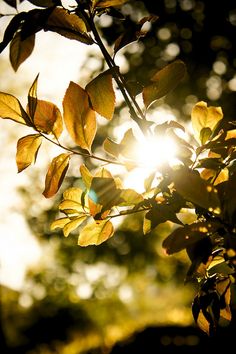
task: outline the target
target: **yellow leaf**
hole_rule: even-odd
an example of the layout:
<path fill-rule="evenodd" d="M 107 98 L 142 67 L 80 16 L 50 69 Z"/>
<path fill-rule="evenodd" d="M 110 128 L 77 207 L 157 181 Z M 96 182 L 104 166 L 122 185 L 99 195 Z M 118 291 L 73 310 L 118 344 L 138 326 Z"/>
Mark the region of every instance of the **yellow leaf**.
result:
<path fill-rule="evenodd" d="M 64 117 L 66 127 L 71 137 L 75 142 L 78 146 L 89 151 L 91 150 L 91 146 L 95 136 L 96 130 L 96 121 L 95 112 L 90 108 L 89 103 L 88 96 L 87 92 L 78 85 L 72 82 L 71 81 L 67 90 L 63 101 Z"/>
<path fill-rule="evenodd" d="M 63 217 L 65 218 L 61 218 L 56 220 L 51 224 L 50 229 L 51 230 L 55 230 L 57 228 L 63 228 L 66 224 L 70 222 L 70 219 L 67 217 Z"/>
<path fill-rule="evenodd" d="M 61 134 L 63 130 L 63 126 L 61 113 L 57 106 L 50 102 L 42 100 L 37 100 L 36 111 L 35 109 L 34 118 L 33 116 L 34 123 L 37 129 L 42 132 L 48 134 L 52 134 L 58 138 Z"/>
<path fill-rule="evenodd" d="M 218 123 L 223 117 L 223 113 L 221 107 L 207 107 L 207 103 L 202 101 L 200 102 L 199 102 L 193 107 L 191 115 L 191 119 L 194 130 L 196 134 L 196 138 L 200 141 L 201 141 L 201 131 L 204 129 L 209 128 L 213 133 Z"/>
<path fill-rule="evenodd" d="M 93 109 L 102 116 L 109 120 L 113 117 L 115 105 L 115 94 L 112 83 L 112 75 L 110 74 L 102 73 L 94 79 L 86 86 L 86 90 L 89 95 Z"/>
<path fill-rule="evenodd" d="M 70 155 L 72 154 L 68 153 L 63 153 L 53 159 L 50 165 L 46 176 L 45 183 L 45 188 L 43 194 L 46 198 L 49 198 L 56 194 L 60 187 L 62 183 L 69 165 Z"/>
<path fill-rule="evenodd" d="M 117 158 L 121 152 L 122 148 L 121 148 L 120 144 L 118 144 L 110 139 L 111 138 L 106 138 L 103 144 L 103 147 L 106 152 L 111 155 Z"/>
<path fill-rule="evenodd" d="M 21 35 L 19 31 L 14 37 L 10 45 L 10 61 L 13 68 L 16 71 L 23 62 L 29 57 L 32 52 L 34 48 L 35 40 L 35 35 L 32 35 L 23 40 L 21 39 Z"/>
<path fill-rule="evenodd" d="M 30 125 L 29 119 L 26 112 L 25 112 L 18 99 L 12 95 L 6 93 L 0 92 L 0 116 L 4 119 L 10 119 L 18 123 Z"/>
<path fill-rule="evenodd" d="M 18 173 L 22 171 L 34 162 L 36 161 L 37 154 L 42 142 L 42 137 L 38 134 L 34 134 L 32 135 L 28 135 L 18 140 L 17 145 L 16 161 L 18 169 Z"/>
<path fill-rule="evenodd" d="M 96 222 L 95 221 L 85 226 L 81 232 L 79 236 L 78 243 L 80 246 L 97 245 L 101 244 L 102 243 L 108 239 L 113 236 L 114 230 L 112 223 L 108 220 L 104 220 L 100 221 L 100 220 Z"/>
<path fill-rule="evenodd" d="M 67 189 L 63 192 L 63 199 L 65 200 L 69 200 L 79 203 L 81 203 L 82 190 L 79 188 L 76 187 L 72 187 Z"/>
<path fill-rule="evenodd" d="M 85 165 L 81 165 L 80 167 L 80 171 L 82 179 L 87 189 L 89 189 L 91 185 L 93 177 L 93 176 L 90 172 Z"/>
<path fill-rule="evenodd" d="M 81 215 L 79 216 L 75 219 L 66 224 L 63 228 L 63 233 L 66 238 L 73 230 L 74 230 L 79 226 L 86 220 L 87 216 L 85 215 Z"/>
<path fill-rule="evenodd" d="M 80 213 L 84 211 L 83 207 L 80 200 L 80 202 L 79 202 L 71 200 L 64 200 L 60 203 L 59 208 L 60 210 L 66 212 L 68 214 L 73 214 Z"/>
<path fill-rule="evenodd" d="M 28 108 L 29 114 L 32 120 L 33 120 L 37 104 L 37 90 L 38 80 L 39 74 L 38 74 L 35 79 L 29 90 L 28 95 Z"/>
<path fill-rule="evenodd" d="M 123 4 L 129 0 L 92 0 L 93 4 L 93 6 L 94 8 L 99 7 L 105 8 L 106 7 L 112 7 L 119 6 Z"/>

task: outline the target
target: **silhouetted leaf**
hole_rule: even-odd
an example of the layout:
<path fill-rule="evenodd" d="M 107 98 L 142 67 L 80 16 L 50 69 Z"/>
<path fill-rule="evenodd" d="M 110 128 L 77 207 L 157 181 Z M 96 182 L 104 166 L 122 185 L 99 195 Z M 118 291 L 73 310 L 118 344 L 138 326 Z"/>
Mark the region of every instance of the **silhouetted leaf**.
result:
<path fill-rule="evenodd" d="M 45 183 L 45 188 L 43 194 L 46 198 L 49 198 L 56 194 L 60 187 L 64 179 L 67 170 L 69 166 L 70 155 L 72 155 L 69 153 L 63 153 L 53 159 L 50 165 L 46 176 Z"/>
<path fill-rule="evenodd" d="M 35 79 L 29 90 L 28 95 L 28 108 L 29 114 L 33 122 L 34 119 L 34 116 L 37 104 L 37 92 L 38 80 L 39 74 L 38 74 Z"/>
<path fill-rule="evenodd" d="M 41 145 L 42 141 L 42 137 L 38 134 L 34 134 L 32 135 L 28 135 L 19 139 L 17 143 L 16 164 L 17 162 L 18 172 L 24 171 L 23 170 L 36 161 L 37 155 L 39 148 Z"/>
<path fill-rule="evenodd" d="M 104 117 L 109 120 L 113 117 L 115 105 L 115 94 L 112 83 L 112 75 L 110 74 L 102 73 L 90 82 L 85 88 L 89 96 L 91 101 L 92 107 L 95 111 Z"/>
<path fill-rule="evenodd" d="M 54 0 L 27 0 L 31 3 L 37 6 L 42 7 L 49 7 L 54 5 L 56 1 Z M 58 3 L 58 5 L 60 5 L 59 1 L 57 1 Z"/>
<path fill-rule="evenodd" d="M 202 101 L 200 102 L 199 102 L 194 106 L 192 110 L 191 117 L 193 127 L 196 134 L 196 138 L 203 144 L 205 143 L 206 135 L 208 140 L 210 136 L 213 133 L 219 122 L 223 117 L 222 109 L 219 107 L 207 107 L 207 103 Z"/>
<path fill-rule="evenodd" d="M 69 39 L 77 40 L 83 43 L 92 45 L 94 42 L 93 40 L 87 32 L 86 26 L 83 20 L 75 14 L 70 14 L 66 9 L 56 7 L 53 11 L 51 15 L 50 15 L 44 28 L 45 30 L 49 30 L 57 33 Z"/>
<path fill-rule="evenodd" d="M 100 8 L 112 7 L 119 6 L 123 4 L 129 0 L 92 0 L 93 8 L 102 7 Z"/>
<path fill-rule="evenodd" d="M 102 243 L 108 239 L 113 236 L 114 230 L 112 223 L 108 220 L 104 220 L 100 221 L 101 220 L 95 222 L 93 222 L 85 226 L 81 232 L 79 236 L 78 243 L 80 246 L 97 245 L 101 244 Z"/>
<path fill-rule="evenodd" d="M 236 192 L 235 188 L 236 184 L 236 173 L 235 171 L 231 171 L 229 175 L 229 177 L 228 181 L 225 185 L 224 188 L 224 192 L 222 196 L 223 209 L 223 213 L 228 223 L 233 223 L 234 225 L 236 213 Z"/>
<path fill-rule="evenodd" d="M 22 23 L 25 19 L 27 17 L 27 13 L 26 12 L 22 12 L 17 14 L 12 18 L 12 19 L 8 25 L 4 33 L 3 40 L 0 44 L 0 53 L 2 52 L 11 41 L 13 38 L 15 34 L 19 29 L 21 27 Z"/>
<path fill-rule="evenodd" d="M 147 109 L 154 101 L 166 95 L 170 91 L 174 89 L 183 78 L 185 75 L 186 69 L 185 65 L 182 61 L 178 60 L 166 66 L 155 74 L 151 79 L 153 83 L 143 88 L 143 97 L 144 103 Z"/>
<path fill-rule="evenodd" d="M 20 103 L 18 99 L 12 95 L 6 93 L 0 92 L 0 117 L 4 119 L 10 119 L 14 121 L 22 124 L 31 125 L 29 118 L 27 114 Z"/>
<path fill-rule="evenodd" d="M 32 52 L 34 48 L 35 42 L 35 35 L 32 35 L 23 40 L 22 40 L 21 36 L 21 32 L 17 33 L 16 34 L 11 42 L 10 49 L 10 61 L 13 68 L 16 71 L 23 62 L 29 57 Z"/>
<path fill-rule="evenodd" d="M 34 115 L 34 123 L 37 129 L 42 132 L 48 134 L 52 134 L 56 137 L 59 138 L 63 130 L 63 125 L 61 113 L 57 106 L 50 102 L 42 100 L 37 100 L 37 104 L 36 109 Z"/>
<path fill-rule="evenodd" d="M 87 92 L 78 85 L 72 82 L 71 81 L 67 90 L 63 101 L 64 117 L 65 123 L 68 131 L 73 140 L 82 148 L 90 151 L 91 147 L 96 131 L 96 123 L 95 112 L 90 108 L 89 103 L 88 96 Z"/>
<path fill-rule="evenodd" d="M 4 0 L 8 5 L 15 8 L 16 10 L 17 6 L 17 1 L 15 0 Z"/>
<path fill-rule="evenodd" d="M 219 198 L 217 192 L 216 188 L 210 184 L 206 181 L 202 179 L 198 173 L 187 168 L 180 168 L 179 170 L 173 171 L 172 177 L 176 190 L 182 197 L 191 202 L 195 205 L 199 206 L 215 214 L 219 215 L 221 212 L 221 206 Z"/>

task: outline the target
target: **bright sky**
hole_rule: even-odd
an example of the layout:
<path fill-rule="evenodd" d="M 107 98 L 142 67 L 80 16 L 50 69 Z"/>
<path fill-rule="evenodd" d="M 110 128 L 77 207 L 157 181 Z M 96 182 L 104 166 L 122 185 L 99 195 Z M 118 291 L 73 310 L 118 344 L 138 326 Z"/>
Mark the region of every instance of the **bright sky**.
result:
<path fill-rule="evenodd" d="M 38 242 L 32 235 L 27 225 L 23 215 L 19 211 L 22 201 L 17 192 L 17 188 L 27 182 L 27 172 L 17 173 L 15 161 L 16 143 L 17 139 L 24 134 L 22 128 L 17 126 L 14 122 L 0 120 L 0 139 L 1 143 L 0 158 L 0 282 L 5 285 L 17 289 L 21 288 L 24 280 L 24 276 L 26 267 L 39 259 L 41 252 Z M 50 33 L 38 33 L 35 48 L 31 57 L 26 60 L 16 74 L 11 67 L 8 58 L 9 53 L 8 48 L 4 50 L 0 57 L 0 91 L 11 93 L 15 95 L 25 103 L 28 90 L 33 81 L 38 73 L 40 72 L 38 93 L 39 97 L 49 100 L 59 105 L 70 80 L 74 81 L 78 81 L 79 77 L 79 70 L 84 60 L 86 51 L 86 46 L 80 43 L 73 41 L 69 41 L 58 35 Z M 0 13 L 14 13 L 13 9 L 0 2 Z M 1 39 L 7 21 L 1 17 L 0 22 Z M 40 194 L 38 198 L 44 198 Z"/>

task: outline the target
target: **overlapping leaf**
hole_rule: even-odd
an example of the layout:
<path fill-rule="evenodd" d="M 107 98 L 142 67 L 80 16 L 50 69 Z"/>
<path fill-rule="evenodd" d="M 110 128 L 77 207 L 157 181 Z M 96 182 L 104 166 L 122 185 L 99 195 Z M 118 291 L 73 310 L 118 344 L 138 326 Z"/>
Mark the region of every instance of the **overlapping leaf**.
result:
<path fill-rule="evenodd" d="M 12 95 L 6 93 L 0 92 L 0 114 L 1 118 L 6 119 L 10 119 L 18 123 L 29 125 L 31 124 L 28 116 L 18 99 Z"/>
<path fill-rule="evenodd" d="M 63 181 L 68 168 L 69 167 L 70 153 L 63 153 L 53 159 L 50 165 L 46 175 L 45 184 L 45 188 L 43 194 L 46 198 L 49 198 L 56 194 L 60 187 Z"/>
<path fill-rule="evenodd" d="M 18 140 L 17 146 L 16 161 L 18 169 L 18 172 L 20 172 L 36 161 L 38 151 L 41 145 L 42 141 L 42 137 L 38 134 L 31 134 L 33 135 L 28 135 Z"/>
<path fill-rule="evenodd" d="M 104 117 L 109 120 L 112 119 L 114 111 L 115 105 L 115 94 L 112 83 L 112 75 L 107 73 L 102 73 L 94 79 L 86 86 L 86 90 L 89 96 L 91 101 L 92 107 L 95 111 Z"/>
<path fill-rule="evenodd" d="M 30 36 L 23 40 L 22 41 L 21 33 L 16 33 L 16 34 L 11 42 L 10 47 L 10 61 L 13 68 L 16 72 L 19 67 L 31 54 L 34 48 L 35 42 L 35 36 L 34 34 Z"/>
<path fill-rule="evenodd" d="M 72 82 L 71 81 L 67 90 L 63 102 L 64 116 L 64 120 L 68 131 L 73 140 L 82 148 L 90 151 L 91 147 L 96 131 L 96 121 L 95 112 L 90 108 L 88 96 L 87 92 L 78 85 Z"/>
<path fill-rule="evenodd" d="M 114 233 L 114 229 L 112 223 L 108 220 L 101 220 L 94 222 L 90 223 L 84 227 L 79 236 L 78 244 L 81 246 L 98 245 L 102 243 L 113 236 Z"/>

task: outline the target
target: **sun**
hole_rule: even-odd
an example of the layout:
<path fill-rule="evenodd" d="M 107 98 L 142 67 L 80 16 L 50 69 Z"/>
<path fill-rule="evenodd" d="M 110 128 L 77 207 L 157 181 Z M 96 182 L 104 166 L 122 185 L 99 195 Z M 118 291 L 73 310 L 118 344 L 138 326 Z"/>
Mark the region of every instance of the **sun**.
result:
<path fill-rule="evenodd" d="M 137 165 L 137 167 L 130 171 L 124 179 L 124 184 L 125 188 L 130 188 L 134 189 L 138 192 L 144 192 L 144 181 L 149 177 L 152 172 L 158 172 L 163 164 L 167 163 L 170 165 L 176 164 L 177 160 L 176 156 L 178 149 L 176 144 L 173 139 L 167 136 L 162 136 L 164 137 L 146 138 L 140 139 L 136 145 L 132 147 L 134 159 Z"/>

